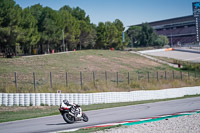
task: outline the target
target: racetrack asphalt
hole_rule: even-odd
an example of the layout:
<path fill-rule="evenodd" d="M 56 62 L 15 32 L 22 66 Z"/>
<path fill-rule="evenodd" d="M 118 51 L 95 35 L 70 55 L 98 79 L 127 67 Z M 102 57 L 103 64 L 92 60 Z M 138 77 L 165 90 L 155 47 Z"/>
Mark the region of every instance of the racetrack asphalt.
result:
<path fill-rule="evenodd" d="M 200 97 L 196 97 L 194 98 L 190 98 L 175 100 L 160 102 L 144 104 L 128 106 L 118 107 L 113 108 L 90 111 L 84 112 L 88 115 L 89 119 L 89 122 L 76 122 L 73 124 L 66 124 L 61 115 L 50 116 L 46 117 L 30 119 L 17 121 L 12 122 L 0 123 L 0 132 L 4 133 L 28 133 L 49 132 L 53 132 L 78 128 L 91 126 L 108 123 L 112 123 L 124 121 L 129 120 L 140 119 L 150 117 L 156 117 L 156 116 L 172 114 L 182 112 L 200 109 Z"/>
<path fill-rule="evenodd" d="M 193 62 L 200 63 L 200 53 L 185 52 L 183 51 L 163 51 L 159 52 L 156 52 L 146 53 L 147 55 L 156 56 L 171 58 L 180 60 Z"/>

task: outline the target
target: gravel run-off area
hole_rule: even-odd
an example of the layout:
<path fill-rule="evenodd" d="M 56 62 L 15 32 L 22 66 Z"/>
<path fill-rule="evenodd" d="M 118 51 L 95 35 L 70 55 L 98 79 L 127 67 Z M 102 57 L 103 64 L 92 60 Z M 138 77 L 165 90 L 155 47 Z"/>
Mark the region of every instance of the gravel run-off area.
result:
<path fill-rule="evenodd" d="M 136 125 L 128 126 L 123 126 L 118 128 L 114 128 L 102 131 L 94 132 L 97 133 L 200 133 L 200 114 L 192 114 L 194 115 L 179 116 L 181 117 L 171 118 L 154 122 L 145 123 Z"/>

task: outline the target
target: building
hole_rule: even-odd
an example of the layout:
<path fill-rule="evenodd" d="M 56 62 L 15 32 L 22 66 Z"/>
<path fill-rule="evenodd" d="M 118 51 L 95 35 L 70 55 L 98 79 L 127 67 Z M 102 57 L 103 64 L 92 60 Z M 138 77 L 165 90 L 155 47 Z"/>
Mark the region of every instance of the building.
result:
<path fill-rule="evenodd" d="M 187 16 L 175 18 L 163 20 L 159 21 L 151 22 L 148 24 L 160 35 L 164 35 L 168 37 L 169 41 L 169 45 L 174 46 L 174 45 L 187 44 L 193 44 L 197 42 L 196 31 L 196 21 L 193 15 L 189 15 L 191 16 Z"/>

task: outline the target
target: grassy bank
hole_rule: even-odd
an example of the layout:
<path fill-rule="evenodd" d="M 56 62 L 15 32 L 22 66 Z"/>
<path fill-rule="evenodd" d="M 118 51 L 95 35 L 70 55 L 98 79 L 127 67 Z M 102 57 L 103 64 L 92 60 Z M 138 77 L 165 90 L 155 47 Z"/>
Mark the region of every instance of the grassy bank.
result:
<path fill-rule="evenodd" d="M 60 107 L 58 106 L 40 106 L 36 107 L 32 106 L 28 107 L 23 107 L 11 106 L 13 107 L 0 106 L 0 122 L 5 122 L 19 120 L 34 118 L 48 116 L 54 115 L 58 115 L 59 113 L 58 108 Z M 100 109 L 117 107 L 124 106 L 141 104 L 157 102 L 162 101 L 173 100 L 178 99 L 195 97 L 199 97 L 200 95 L 194 95 L 192 96 L 185 96 L 180 98 L 176 98 L 157 100 L 139 101 L 133 102 L 115 103 L 104 104 L 86 105 L 81 106 L 83 110 L 83 111 L 96 110 Z"/>
<path fill-rule="evenodd" d="M 194 73 L 190 74 L 190 79 L 187 78 L 187 72 L 183 73 L 183 80 L 179 80 L 180 78 L 179 70 L 171 68 L 167 66 L 153 61 L 138 55 L 125 51 L 94 50 L 84 50 L 80 51 L 58 54 L 44 55 L 38 56 L 26 57 L 14 58 L 10 59 L 2 58 L 0 60 L 0 92 L 4 92 L 13 93 L 17 92 L 21 93 L 34 92 L 41 92 L 39 93 L 48 92 L 55 92 L 60 89 L 63 92 L 96 92 L 119 91 L 126 91 L 146 89 L 163 89 L 168 88 L 190 86 L 194 86 L 199 85 L 198 78 L 194 78 Z M 15 86 L 15 77 L 14 72 L 16 72 L 17 84 L 17 89 Z M 82 76 L 82 88 L 81 86 L 80 71 Z M 174 78 L 172 78 L 172 72 L 174 69 Z M 166 70 L 167 75 L 167 79 L 164 78 Z M 159 82 L 158 82 L 156 73 L 158 72 L 158 76 Z M 34 78 L 33 72 L 35 72 L 35 76 Z M 149 79 L 148 81 L 148 71 L 149 73 Z M 118 78 L 116 77 L 118 72 Z M 130 80 L 128 85 L 128 79 Z M 50 71 L 51 73 L 51 79 L 50 76 Z M 128 71 L 129 73 L 129 79 L 128 76 Z M 52 87 L 51 84 L 51 80 L 52 82 Z"/>

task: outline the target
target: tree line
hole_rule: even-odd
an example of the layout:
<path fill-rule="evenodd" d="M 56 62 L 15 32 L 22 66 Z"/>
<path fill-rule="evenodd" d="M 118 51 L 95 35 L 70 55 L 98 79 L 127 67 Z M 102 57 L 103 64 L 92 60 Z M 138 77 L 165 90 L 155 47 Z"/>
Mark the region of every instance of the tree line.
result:
<path fill-rule="evenodd" d="M 151 26 L 147 23 L 144 23 L 139 26 L 133 26 L 129 27 L 129 28 L 126 32 L 130 40 L 130 43 L 129 44 L 133 47 L 147 47 L 151 46 L 158 47 L 163 47 L 165 45 L 169 44 L 169 41 L 167 37 L 163 35 L 158 35 Z"/>
<path fill-rule="evenodd" d="M 101 22 L 97 25 L 90 22 L 90 18 L 83 9 L 78 7 L 72 8 L 66 5 L 62 7 L 58 10 L 54 10 L 49 7 L 43 7 L 42 5 L 38 4 L 23 9 L 12 0 L 1 0 L 0 5 L 0 52 L 8 52 L 28 54 L 32 53 L 33 49 L 37 49 L 39 54 L 48 53 L 53 49 L 57 51 L 63 51 L 77 49 L 106 49 L 110 48 L 121 49 L 126 46 L 130 43 L 134 43 L 134 46 L 140 46 L 159 45 L 162 43 L 164 37 L 158 36 L 148 24 L 145 24 L 139 27 L 130 27 L 126 32 L 125 37 L 125 41 L 123 44 L 122 34 L 125 28 L 122 22 L 118 18 L 113 22 Z"/>

